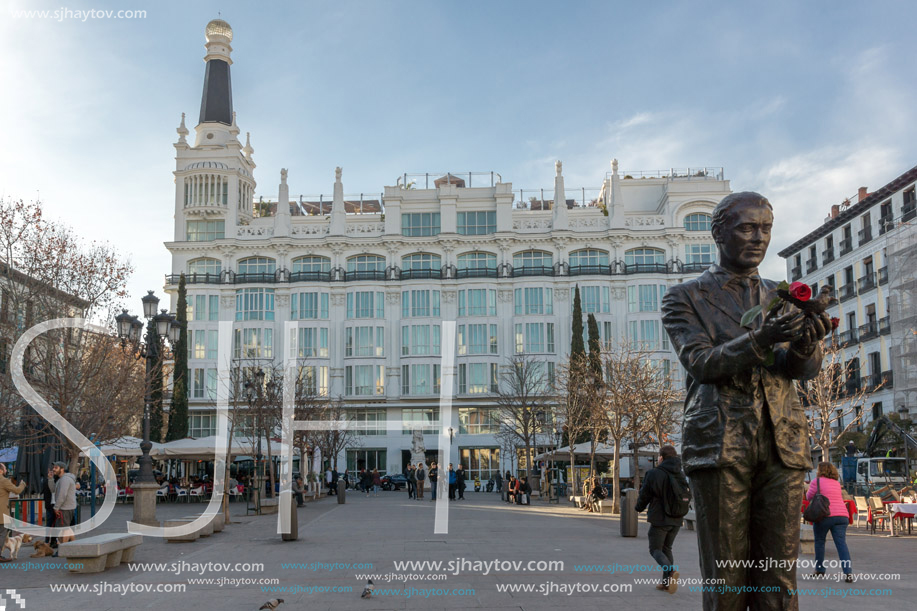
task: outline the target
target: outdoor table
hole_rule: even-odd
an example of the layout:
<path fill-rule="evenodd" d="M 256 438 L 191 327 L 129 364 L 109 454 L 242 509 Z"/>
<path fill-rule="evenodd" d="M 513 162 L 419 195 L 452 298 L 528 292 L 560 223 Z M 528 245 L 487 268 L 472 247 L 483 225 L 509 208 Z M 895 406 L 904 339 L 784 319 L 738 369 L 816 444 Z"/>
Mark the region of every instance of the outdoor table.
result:
<path fill-rule="evenodd" d="M 886 504 L 890 518 L 891 536 L 896 536 L 894 524 L 897 519 L 913 519 L 917 513 L 917 503 L 901 503 L 893 502 Z M 908 521 L 908 535 L 911 531 L 911 525 Z"/>
<path fill-rule="evenodd" d="M 848 515 L 848 520 L 851 525 L 854 523 L 854 517 L 857 512 L 855 501 L 851 500 L 845 500 L 844 502 L 847 509 Z M 808 499 L 803 499 L 802 504 L 801 513 L 804 513 L 809 503 Z"/>

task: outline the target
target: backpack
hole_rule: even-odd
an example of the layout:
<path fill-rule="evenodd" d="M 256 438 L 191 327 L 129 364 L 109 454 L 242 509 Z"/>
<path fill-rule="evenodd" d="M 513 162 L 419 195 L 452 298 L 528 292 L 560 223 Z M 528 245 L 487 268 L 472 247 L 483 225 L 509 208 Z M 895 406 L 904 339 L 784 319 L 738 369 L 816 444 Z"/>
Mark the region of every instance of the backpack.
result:
<path fill-rule="evenodd" d="M 675 518 L 682 518 L 690 511 L 691 493 L 690 488 L 687 482 L 682 483 L 670 473 L 666 471 L 668 480 L 668 486 L 665 486 L 663 497 L 663 504 L 666 515 Z"/>

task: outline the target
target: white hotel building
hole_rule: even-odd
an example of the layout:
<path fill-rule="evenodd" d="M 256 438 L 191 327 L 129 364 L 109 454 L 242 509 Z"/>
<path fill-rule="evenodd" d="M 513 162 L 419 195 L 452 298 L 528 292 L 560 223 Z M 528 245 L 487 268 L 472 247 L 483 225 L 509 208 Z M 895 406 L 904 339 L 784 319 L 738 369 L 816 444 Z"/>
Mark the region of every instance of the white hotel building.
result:
<path fill-rule="evenodd" d="M 286 350 L 294 350 L 317 393 L 341 398 L 368 431 L 338 461 L 352 470 L 361 465 L 399 473 L 408 459 L 412 429 L 425 428 L 427 449 L 436 449 L 436 435 L 429 423 L 438 420 L 441 321 L 457 321 L 456 382 L 451 426 L 455 431 L 449 461 L 460 461 L 483 481 L 511 462 L 501 460 L 494 416 L 498 370 L 513 354 L 526 353 L 544 362 L 547 374 L 567 359 L 571 338 L 571 292 L 579 284 L 584 313 L 595 313 L 603 341 L 638 340 L 653 349 L 662 366 L 679 368 L 660 321 L 660 298 L 668 286 L 696 276 L 714 260 L 715 249 L 709 230 L 711 210 L 731 190 L 719 167 L 646 173 L 618 172 L 616 161 L 597 188 L 566 189 L 559 161 L 549 189 L 519 190 L 496 173 L 403 175 L 377 195 L 345 195 L 341 169 L 337 168 L 331 196 L 291 196 L 283 169 L 275 203 L 256 195 L 255 165 L 247 134 L 242 146 L 232 107 L 229 73 L 232 32 L 227 23 L 216 20 L 206 26 L 206 72 L 200 119 L 190 142 L 183 118 L 176 144 L 174 240 L 166 244 L 172 255 L 172 269 L 165 282 L 174 302 L 180 273 L 186 275 L 190 312 L 190 436 L 215 434 L 217 321 L 234 321 L 234 357 L 245 363 L 279 363 Z M 292 319 L 302 325 L 296 338 L 283 337 L 283 324 Z M 404 430 L 387 432 L 384 420 L 402 420 Z"/>

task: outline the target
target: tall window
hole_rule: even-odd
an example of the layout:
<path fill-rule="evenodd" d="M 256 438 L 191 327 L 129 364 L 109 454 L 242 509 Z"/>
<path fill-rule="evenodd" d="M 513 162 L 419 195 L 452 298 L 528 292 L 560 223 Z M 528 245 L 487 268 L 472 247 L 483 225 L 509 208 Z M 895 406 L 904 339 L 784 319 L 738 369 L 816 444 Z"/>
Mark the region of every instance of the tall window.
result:
<path fill-rule="evenodd" d="M 513 264 L 514 268 L 531 268 L 552 267 L 553 263 L 553 256 L 551 253 L 542 251 L 525 251 L 514 254 L 513 259 Z"/>
<path fill-rule="evenodd" d="M 402 318 L 419 317 L 440 317 L 440 291 L 436 290 L 412 290 L 402 292 Z"/>
<path fill-rule="evenodd" d="M 402 395 L 422 395 L 439 394 L 440 390 L 441 376 L 440 364 L 422 364 L 402 365 Z"/>
<path fill-rule="evenodd" d="M 628 312 L 647 312 L 658 311 L 661 300 L 665 293 L 666 289 L 666 285 L 642 285 L 634 286 L 632 285 L 627 287 L 628 307 Z"/>
<path fill-rule="evenodd" d="M 352 419 L 357 427 L 356 434 L 361 435 L 384 435 L 387 433 L 386 422 L 386 409 L 357 409 L 352 411 Z"/>
<path fill-rule="evenodd" d="M 496 316 L 496 289 L 469 289 L 458 291 L 458 316 Z"/>
<path fill-rule="evenodd" d="M 299 292 L 291 294 L 291 317 L 293 320 L 314 319 L 329 319 L 329 297 L 328 293 L 310 292 Z"/>
<path fill-rule="evenodd" d="M 347 318 L 351 319 L 356 318 L 384 318 L 384 292 L 360 291 L 355 292 L 351 292 L 347 294 Z"/>
<path fill-rule="evenodd" d="M 496 269 L 496 255 L 491 253 L 483 252 L 471 252 L 459 255 L 457 259 L 458 270 L 484 269 Z"/>
<path fill-rule="evenodd" d="M 313 357 L 326 358 L 329 356 L 328 341 L 328 327 L 300 327 L 292 331 L 291 345 L 296 347 L 296 356 L 300 358 L 315 358 Z"/>
<path fill-rule="evenodd" d="M 569 263 L 570 267 L 586 267 L 609 266 L 609 254 L 605 251 L 590 249 L 585 249 L 571 252 L 569 256 Z"/>
<path fill-rule="evenodd" d="M 347 395 L 380 395 L 384 394 L 384 366 L 380 365 L 356 365 L 356 366 L 345 366 L 345 390 Z"/>
<path fill-rule="evenodd" d="M 689 231 L 710 231 L 712 222 L 711 215 L 704 213 L 693 213 L 685 216 L 684 225 L 685 229 Z"/>
<path fill-rule="evenodd" d="M 304 365 L 299 368 L 299 374 L 298 381 L 301 385 L 301 389 L 304 393 L 316 396 L 328 396 L 329 386 L 329 367 L 326 365 Z"/>
<path fill-rule="evenodd" d="M 514 290 L 514 300 L 515 304 L 514 313 L 517 315 L 534 314 L 545 314 L 549 315 L 553 314 L 553 288 L 530 287 L 525 288 L 519 288 Z"/>
<path fill-rule="evenodd" d="M 219 321 L 219 295 L 189 295 L 187 298 L 187 308 L 186 312 L 188 321 Z"/>
<path fill-rule="evenodd" d="M 405 435 L 412 434 L 414 430 L 420 430 L 426 434 L 438 433 L 438 430 L 435 425 L 439 418 L 439 412 L 438 408 L 402 408 L 402 430 Z"/>
<path fill-rule="evenodd" d="M 214 274 L 219 275 L 221 272 L 221 263 L 219 260 L 211 258 L 201 258 L 190 261 L 188 264 L 188 274 Z"/>
<path fill-rule="evenodd" d="M 640 348 L 648 350 L 669 350 L 668 335 L 660 329 L 660 320 L 641 320 L 639 321 L 628 321 L 628 328 L 629 340 Z"/>
<path fill-rule="evenodd" d="M 292 262 L 292 272 L 297 273 L 326 272 L 330 271 L 330 266 L 331 262 L 329 258 L 320 256 L 310 255 L 295 258 Z"/>
<path fill-rule="evenodd" d="M 489 392 L 493 393 L 497 392 L 497 363 L 461 363 L 458 368 L 459 388 L 458 392 L 461 394 L 484 394 Z"/>
<path fill-rule="evenodd" d="M 384 339 L 385 327 L 359 326 L 355 327 L 347 327 L 345 330 L 345 356 L 370 357 L 380 357 L 384 356 Z"/>
<path fill-rule="evenodd" d="M 648 266 L 664 264 L 664 259 L 665 255 L 663 250 L 652 248 L 636 248 L 625 251 L 625 265 L 630 266 L 636 265 L 639 266 L 644 265 Z"/>
<path fill-rule="evenodd" d="M 236 310 L 235 321 L 261 320 L 274 320 L 274 289 L 250 288 L 246 289 L 240 289 L 236 291 Z"/>
<path fill-rule="evenodd" d="M 199 438 L 212 436 L 216 434 L 216 415 L 211 412 L 203 412 L 195 411 L 189 413 L 188 433 L 190 437 Z"/>
<path fill-rule="evenodd" d="M 686 247 L 686 263 L 691 264 L 712 264 L 715 260 L 715 246 L 712 244 L 688 244 Z"/>
<path fill-rule="evenodd" d="M 554 323 L 518 323 L 514 325 L 515 339 L 515 351 L 517 354 L 522 353 L 552 353 L 555 351 L 554 330 Z"/>
<path fill-rule="evenodd" d="M 440 233 L 440 212 L 425 212 L 423 213 L 402 213 L 402 235 L 412 237 L 434 236 Z"/>
<path fill-rule="evenodd" d="M 497 325 L 493 324 L 474 324 L 470 325 L 458 325 L 457 330 L 458 355 L 475 354 L 485 354 L 489 353 L 496 354 L 498 350 L 497 329 Z"/>
<path fill-rule="evenodd" d="M 402 257 L 402 270 L 440 270 L 441 266 L 441 256 L 428 253 L 416 253 Z"/>
<path fill-rule="evenodd" d="M 377 255 L 358 255 L 347 258 L 347 272 L 384 272 L 385 266 L 385 258 Z"/>
<path fill-rule="evenodd" d="M 190 220 L 186 222 L 186 229 L 187 241 L 210 241 L 218 239 L 223 239 L 225 236 L 225 220 Z"/>
<path fill-rule="evenodd" d="M 459 434 L 494 434 L 499 432 L 499 410 L 494 408 L 485 408 L 474 407 L 470 408 L 459 408 Z"/>
<path fill-rule="evenodd" d="M 233 350 L 234 358 L 273 358 L 273 329 L 269 328 L 238 328 L 234 329 L 233 340 Z"/>
<path fill-rule="evenodd" d="M 476 211 L 472 212 L 457 212 L 457 233 L 464 235 L 482 235 L 495 233 L 496 229 L 496 211 Z"/>
<path fill-rule="evenodd" d="M 239 261 L 237 265 L 239 274 L 273 274 L 276 269 L 276 263 L 274 259 L 262 257 L 250 257 Z"/>
<path fill-rule="evenodd" d="M 606 286 L 579 286 L 583 314 L 594 313 L 609 313 L 610 309 L 610 287 Z M 575 288 L 571 288 L 571 309 L 575 298 Z"/>
<path fill-rule="evenodd" d="M 441 330 L 439 323 L 432 325 L 406 325 L 402 327 L 402 356 L 415 356 L 436 355 L 440 354 Z"/>

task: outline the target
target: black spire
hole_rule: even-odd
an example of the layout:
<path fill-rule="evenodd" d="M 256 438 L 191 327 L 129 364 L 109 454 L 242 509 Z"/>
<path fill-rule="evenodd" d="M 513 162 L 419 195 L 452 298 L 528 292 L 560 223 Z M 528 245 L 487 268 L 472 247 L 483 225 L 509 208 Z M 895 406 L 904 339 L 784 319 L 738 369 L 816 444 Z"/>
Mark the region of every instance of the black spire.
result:
<path fill-rule="evenodd" d="M 230 70 L 230 66 L 226 61 L 219 59 L 211 59 L 206 62 L 206 67 L 199 123 L 210 122 L 216 122 L 231 125 L 233 113 Z"/>

